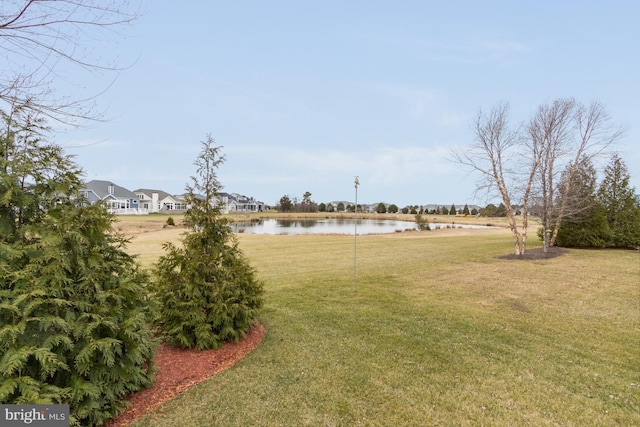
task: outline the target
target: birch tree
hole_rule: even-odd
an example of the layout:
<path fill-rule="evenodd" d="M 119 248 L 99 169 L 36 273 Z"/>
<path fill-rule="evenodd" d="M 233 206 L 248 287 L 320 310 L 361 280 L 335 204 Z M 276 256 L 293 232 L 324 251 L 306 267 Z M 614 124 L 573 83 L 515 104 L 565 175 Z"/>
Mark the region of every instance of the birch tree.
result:
<path fill-rule="evenodd" d="M 535 155 L 527 157 L 523 152 L 523 146 L 518 127 L 513 129 L 509 123 L 509 114 L 510 108 L 508 103 L 499 103 L 487 113 L 479 112 L 473 124 L 475 140 L 470 146 L 463 149 L 452 151 L 453 160 L 480 174 L 480 178 L 477 184 L 477 192 L 483 191 L 489 193 L 497 191 L 505 207 L 509 225 L 512 234 L 515 254 L 520 255 L 524 254 L 527 242 L 528 212 L 526 206 L 531 189 L 534 173 L 538 165 L 538 155 L 539 151 L 535 151 Z M 522 200 L 525 206 L 522 215 L 522 224 L 518 224 L 514 202 L 516 200 L 520 174 L 515 171 L 516 162 L 529 163 L 529 171 L 522 193 Z"/>
<path fill-rule="evenodd" d="M 481 175 L 477 185 L 477 192 L 485 191 L 489 194 L 498 193 L 504 205 L 514 241 L 515 255 L 522 255 L 526 250 L 531 205 L 538 207 L 543 230 L 544 251 L 554 245 L 564 219 L 580 213 L 583 205 L 570 198 L 573 179 L 581 162 L 590 162 L 605 152 L 623 133 L 622 128 L 613 124 L 610 116 L 603 105 L 593 101 L 588 107 L 578 103 L 573 99 L 557 99 L 552 102 L 540 105 L 526 126 L 514 128 L 509 124 L 509 104 L 503 103 L 497 104 L 487 115 L 480 111 L 473 125 L 475 140 L 470 146 L 452 152 L 454 161 Z M 519 225 L 516 216 L 516 206 L 521 206 L 522 212 Z"/>
<path fill-rule="evenodd" d="M 541 105 L 528 125 L 530 144 L 540 150 L 540 164 L 537 183 L 541 202 L 541 218 L 543 229 L 544 250 L 554 246 L 564 219 L 580 213 L 582 203 L 572 203 L 570 198 L 573 179 L 581 162 L 591 162 L 603 153 L 623 135 L 622 127 L 614 125 L 604 105 L 598 102 L 592 102 L 588 107 L 578 103 L 572 99 L 557 99 L 551 103 Z M 563 172 L 567 177 L 560 182 L 559 178 Z"/>
<path fill-rule="evenodd" d="M 533 175 L 537 180 L 538 199 L 540 207 L 540 213 L 543 231 L 544 252 L 548 250 L 554 217 L 554 209 L 558 175 L 564 165 L 558 167 L 557 163 L 568 154 L 569 141 L 572 134 L 572 117 L 575 107 L 575 103 L 572 99 L 565 100 L 557 99 L 553 103 L 540 105 L 528 125 L 528 142 L 532 152 L 536 149 L 539 156 L 538 176 Z M 566 181 L 569 183 L 575 171 L 575 167 L 569 170 Z"/>

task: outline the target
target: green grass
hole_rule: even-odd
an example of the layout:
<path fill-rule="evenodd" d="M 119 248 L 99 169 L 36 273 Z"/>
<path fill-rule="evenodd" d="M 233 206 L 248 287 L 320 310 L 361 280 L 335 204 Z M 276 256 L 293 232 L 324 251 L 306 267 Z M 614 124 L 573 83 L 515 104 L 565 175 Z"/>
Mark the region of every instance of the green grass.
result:
<path fill-rule="evenodd" d="M 509 261 L 495 258 L 512 251 L 508 232 L 432 232 L 357 237 L 357 291 L 353 283 L 353 236 L 276 236 L 240 235 L 241 247 L 266 284 L 266 303 L 261 318 L 268 331 L 262 344 L 234 367 L 180 395 L 132 425 L 139 426 L 357 426 L 427 426 L 431 425 L 492 426 L 579 426 L 640 425 L 640 258 L 637 251 L 596 251 L 574 250 L 558 258 L 536 261 Z"/>

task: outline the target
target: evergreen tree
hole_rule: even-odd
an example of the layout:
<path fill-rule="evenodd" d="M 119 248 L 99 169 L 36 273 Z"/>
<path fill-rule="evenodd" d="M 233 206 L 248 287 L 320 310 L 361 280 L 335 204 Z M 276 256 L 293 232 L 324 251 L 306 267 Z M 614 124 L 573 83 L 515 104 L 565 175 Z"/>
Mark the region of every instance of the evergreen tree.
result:
<path fill-rule="evenodd" d="M 387 209 L 384 203 L 380 202 L 377 206 L 376 211 L 377 213 L 382 214 L 386 213 Z"/>
<path fill-rule="evenodd" d="M 452 204 L 449 210 L 449 214 L 451 215 L 455 215 L 457 212 L 456 208 L 454 204 Z"/>
<path fill-rule="evenodd" d="M 217 179 L 216 170 L 225 158 L 219 154 L 222 147 L 214 147 L 214 140 L 209 135 L 202 145 L 202 150 L 196 161 L 197 175 L 188 186 L 185 201 L 189 207 L 183 222 L 189 231 L 182 240 L 182 248 L 169 243 L 165 244 L 166 254 L 160 257 L 155 269 L 155 294 L 160 306 L 157 323 L 169 342 L 180 347 L 203 349 L 219 347 L 224 341 L 238 341 L 255 322 L 258 311 L 262 305 L 263 286 L 255 277 L 254 271 L 247 262 L 229 225 L 229 220 L 221 216 L 218 201 L 221 185 Z"/>
<path fill-rule="evenodd" d="M 462 212 L 465 216 L 470 214 L 470 213 L 469 209 L 468 204 L 465 204 Z"/>
<path fill-rule="evenodd" d="M 483 209 L 482 210 L 481 215 L 487 217 L 497 217 L 496 213 L 498 209 L 494 204 L 490 203 Z"/>
<path fill-rule="evenodd" d="M 596 171 L 592 163 L 584 158 L 578 165 L 577 169 L 571 175 L 568 168 L 562 176 L 560 189 L 569 187 L 571 192 L 567 195 L 562 194 L 558 196 L 568 201 L 566 215 L 561 227 L 558 231 L 556 245 L 564 247 L 587 247 L 598 248 L 607 246 L 611 236 L 610 230 L 606 218 L 605 211 L 596 198 Z M 562 182 L 567 179 L 572 179 L 571 186 L 565 186 Z"/>
<path fill-rule="evenodd" d="M 635 199 L 635 189 L 628 184 L 630 179 L 627 168 L 623 161 L 618 155 L 614 155 L 605 170 L 605 175 L 598 191 L 598 197 L 606 212 L 606 218 L 612 233 L 610 245 L 616 247 L 636 248 L 640 246 L 640 208 Z"/>
<path fill-rule="evenodd" d="M 293 203 L 288 195 L 283 195 L 285 196 L 282 196 L 279 202 L 278 209 L 281 212 L 288 212 L 292 210 L 293 208 Z"/>
<path fill-rule="evenodd" d="M 46 141 L 47 128 L 43 120 L 32 114 L 37 110 L 14 104 L 10 112 L 1 112 L 4 126 L 0 131 L 0 404 L 38 403 L 69 404 L 72 425 L 102 424 L 124 409 L 124 397 L 149 385 L 152 379 L 153 344 L 148 325 L 149 317 L 146 284 L 147 276 L 124 250 L 127 241 L 112 230 L 113 217 L 101 206 L 83 206 L 79 192 L 81 171 L 59 146 Z"/>

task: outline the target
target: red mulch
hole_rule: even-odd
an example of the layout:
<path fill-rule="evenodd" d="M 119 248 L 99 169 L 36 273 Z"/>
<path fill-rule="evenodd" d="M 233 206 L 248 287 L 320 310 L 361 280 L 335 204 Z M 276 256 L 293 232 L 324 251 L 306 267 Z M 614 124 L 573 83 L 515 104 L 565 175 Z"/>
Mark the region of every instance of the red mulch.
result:
<path fill-rule="evenodd" d="M 258 323 L 237 343 L 225 343 L 221 348 L 213 350 L 203 350 L 181 349 L 162 344 L 158 347 L 155 361 L 157 368 L 155 382 L 151 387 L 132 395 L 127 399 L 131 405 L 121 414 L 106 425 L 110 427 L 118 427 L 123 426 L 146 413 L 187 389 L 215 375 L 232 366 L 259 345 L 265 335 L 265 326 Z"/>

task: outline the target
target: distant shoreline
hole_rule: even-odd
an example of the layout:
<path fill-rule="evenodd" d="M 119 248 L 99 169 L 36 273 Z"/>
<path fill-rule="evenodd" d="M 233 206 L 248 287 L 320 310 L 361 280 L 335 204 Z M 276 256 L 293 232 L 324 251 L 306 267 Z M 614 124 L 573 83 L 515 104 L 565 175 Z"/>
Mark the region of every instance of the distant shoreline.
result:
<path fill-rule="evenodd" d="M 232 213 L 227 215 L 233 222 L 249 221 L 253 221 L 265 219 L 340 219 L 353 219 L 356 215 L 352 212 L 320 212 L 308 213 L 288 212 L 284 213 L 276 212 L 259 212 L 255 213 Z M 424 214 L 420 216 L 424 221 L 433 223 L 450 224 L 486 225 L 502 227 L 508 227 L 507 217 L 485 217 L 470 215 L 465 216 L 461 215 L 444 215 Z M 359 213 L 356 216 L 361 219 L 396 220 L 401 221 L 416 222 L 416 214 L 405 214 L 399 213 L 395 214 Z"/>

